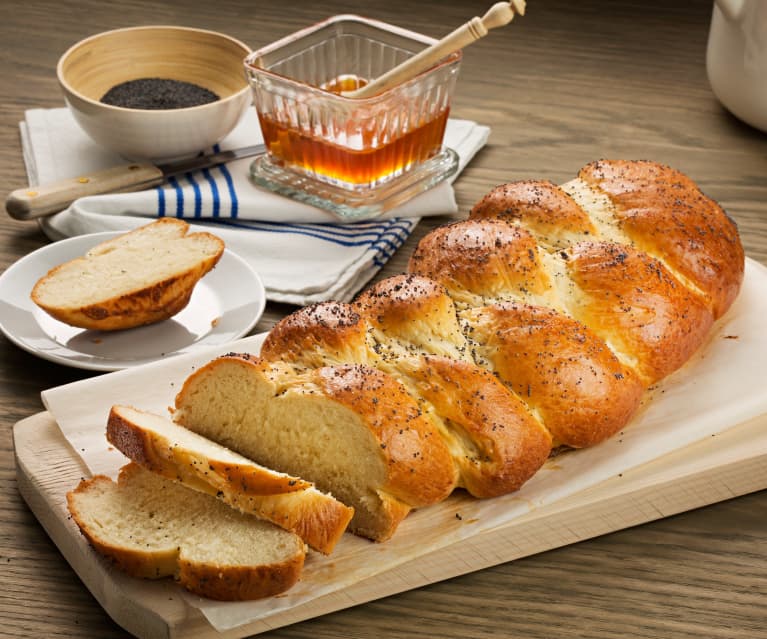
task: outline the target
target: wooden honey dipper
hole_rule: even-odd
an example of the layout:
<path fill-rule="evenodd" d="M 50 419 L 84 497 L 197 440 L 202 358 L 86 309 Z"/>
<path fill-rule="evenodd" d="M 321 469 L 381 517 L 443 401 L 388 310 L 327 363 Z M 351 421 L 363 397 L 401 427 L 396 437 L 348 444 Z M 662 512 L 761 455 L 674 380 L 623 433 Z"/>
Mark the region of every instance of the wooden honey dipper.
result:
<path fill-rule="evenodd" d="M 498 2 L 489 9 L 482 18 L 475 17 L 427 48 L 359 89 L 341 93 L 346 98 L 368 98 L 380 93 L 411 78 L 433 66 L 440 60 L 451 53 L 467 46 L 486 35 L 492 29 L 508 24 L 516 14 L 525 15 L 525 0 L 512 0 L 507 2 Z"/>

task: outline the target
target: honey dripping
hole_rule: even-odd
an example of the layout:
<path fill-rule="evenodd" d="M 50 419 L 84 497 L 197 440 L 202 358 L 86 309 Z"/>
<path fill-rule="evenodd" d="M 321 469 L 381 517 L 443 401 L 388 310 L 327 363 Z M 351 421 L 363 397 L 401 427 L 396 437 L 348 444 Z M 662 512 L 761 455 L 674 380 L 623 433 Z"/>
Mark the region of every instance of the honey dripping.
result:
<path fill-rule="evenodd" d="M 263 114 L 259 114 L 264 139 L 271 153 L 281 164 L 302 169 L 324 180 L 352 187 L 362 185 L 374 185 L 389 177 L 394 177 L 410 166 L 426 161 L 440 151 L 448 116 L 449 108 L 422 122 L 402 135 L 383 145 L 375 144 L 379 133 L 374 130 L 362 130 L 362 140 L 353 148 L 334 142 L 331 135 L 323 136 L 309 135 Z M 325 84 L 320 88 L 338 94 L 364 86 L 366 81 L 356 76 L 341 76 Z"/>

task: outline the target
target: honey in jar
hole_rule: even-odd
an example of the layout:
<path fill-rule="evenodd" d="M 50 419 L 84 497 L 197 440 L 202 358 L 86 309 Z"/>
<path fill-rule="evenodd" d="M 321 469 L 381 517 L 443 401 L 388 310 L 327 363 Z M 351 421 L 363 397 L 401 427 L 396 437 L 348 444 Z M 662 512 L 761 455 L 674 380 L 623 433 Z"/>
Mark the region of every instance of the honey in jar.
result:
<path fill-rule="evenodd" d="M 414 104 L 405 111 L 395 110 L 396 116 L 388 118 L 375 111 L 374 117 L 367 117 L 362 108 L 356 119 L 354 109 L 346 122 L 335 118 L 321 119 L 300 127 L 292 125 L 294 118 L 258 113 L 265 142 L 273 159 L 283 166 L 300 169 L 323 181 L 352 189 L 379 185 L 439 153 L 448 117 L 449 107 L 433 114 L 425 104 Z M 366 79 L 344 74 L 319 87 L 337 95 L 364 86 Z"/>

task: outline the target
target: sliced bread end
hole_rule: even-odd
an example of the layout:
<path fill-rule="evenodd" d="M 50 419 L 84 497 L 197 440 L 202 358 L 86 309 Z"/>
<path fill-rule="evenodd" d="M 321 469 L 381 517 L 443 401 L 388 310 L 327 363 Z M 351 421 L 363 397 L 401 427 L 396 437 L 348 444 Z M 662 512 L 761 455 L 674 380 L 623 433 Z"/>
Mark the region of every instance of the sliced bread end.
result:
<path fill-rule="evenodd" d="M 133 576 L 148 578 L 174 577 L 185 588 L 200 596 L 221 600 L 250 600 L 280 594 L 295 584 L 303 569 L 306 547 L 299 537 L 258 518 L 240 513 L 210 496 L 186 488 L 131 463 L 121 469 L 117 484 L 104 475 L 82 480 L 78 487 L 67 494 L 68 507 L 74 521 L 96 550 L 113 562 L 116 567 Z"/>
<path fill-rule="evenodd" d="M 33 302 L 57 320 L 82 328 L 107 331 L 126 329 L 165 320 L 180 312 L 188 303 L 197 282 L 217 264 L 224 252 L 224 241 L 209 233 L 189 233 L 189 225 L 182 220 L 163 218 L 97 245 L 84 256 L 76 258 L 53 268 L 34 285 L 31 295 Z"/>

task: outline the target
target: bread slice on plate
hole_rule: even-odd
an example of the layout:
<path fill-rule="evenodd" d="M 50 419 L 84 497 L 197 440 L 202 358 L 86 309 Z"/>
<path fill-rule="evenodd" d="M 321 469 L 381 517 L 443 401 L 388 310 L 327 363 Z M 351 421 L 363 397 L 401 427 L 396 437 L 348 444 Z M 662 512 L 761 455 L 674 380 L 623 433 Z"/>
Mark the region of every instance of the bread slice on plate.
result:
<path fill-rule="evenodd" d="M 80 328 L 109 331 L 131 328 L 168 319 L 186 307 L 197 282 L 215 266 L 224 253 L 224 241 L 209 232 L 189 233 L 189 225 L 181 219 L 163 218 L 99 244 L 85 254 L 53 268 L 34 285 L 31 295 L 33 302 L 57 320 Z"/>
<path fill-rule="evenodd" d="M 185 428 L 164 417 L 130 407 L 117 405 L 112 407 L 107 424 L 107 439 L 118 449 L 131 459 L 145 468 L 200 492 L 215 496 L 232 507 L 245 513 L 256 515 L 298 535 L 311 547 L 328 555 L 341 537 L 353 515 L 354 510 L 314 487 L 311 483 L 299 478 L 264 467 Z"/>
<path fill-rule="evenodd" d="M 270 523 L 236 511 L 213 497 L 187 488 L 131 463 L 122 468 L 117 482 L 103 475 L 84 480 L 67 497 L 69 511 L 83 534 L 100 553 L 113 561 L 118 568 L 133 576 L 145 578 L 173 577 L 188 590 L 200 596 L 221 600 L 248 600 L 271 596 L 286 591 L 299 579 L 304 563 L 306 547 L 299 537 Z"/>

